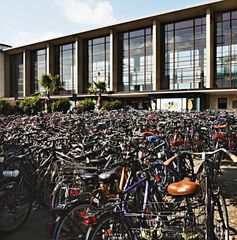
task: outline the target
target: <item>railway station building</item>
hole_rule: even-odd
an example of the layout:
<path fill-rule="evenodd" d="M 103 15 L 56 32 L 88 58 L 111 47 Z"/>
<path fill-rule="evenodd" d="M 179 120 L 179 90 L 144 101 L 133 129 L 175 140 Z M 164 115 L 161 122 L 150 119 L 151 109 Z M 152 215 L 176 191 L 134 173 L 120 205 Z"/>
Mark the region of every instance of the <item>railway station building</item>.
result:
<path fill-rule="evenodd" d="M 212 109 L 229 110 L 237 110 L 237 0 L 223 0 L 158 14 L 108 26 L 18 47 L 11 47 L 0 43 L 0 96 L 12 99 L 29 97 L 34 93 L 43 90 L 37 81 L 43 73 L 59 74 L 65 90 L 59 97 L 73 97 L 79 100 L 88 96 L 88 88 L 96 81 L 106 81 L 108 93 L 103 94 L 104 99 L 119 99 L 130 105 L 139 108 L 146 108 L 153 102 L 157 109 L 185 110 L 189 107 L 194 110 Z"/>

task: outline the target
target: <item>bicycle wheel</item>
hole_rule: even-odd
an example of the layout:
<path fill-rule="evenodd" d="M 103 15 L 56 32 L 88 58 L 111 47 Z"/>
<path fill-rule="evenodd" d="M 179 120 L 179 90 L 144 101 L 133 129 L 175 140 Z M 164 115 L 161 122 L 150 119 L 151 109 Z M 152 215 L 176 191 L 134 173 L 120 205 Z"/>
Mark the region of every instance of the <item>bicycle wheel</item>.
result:
<path fill-rule="evenodd" d="M 84 215 L 87 211 L 92 209 L 91 204 L 90 206 L 89 201 L 84 201 L 86 202 L 80 202 L 80 205 L 75 205 L 75 204 L 68 209 L 62 216 L 57 217 L 55 224 L 54 232 L 53 236 L 53 240 L 64 240 L 68 239 L 73 240 L 84 239 L 84 237 L 87 231 L 87 226 L 83 224 L 83 219 Z"/>
<path fill-rule="evenodd" d="M 32 201 L 30 192 L 28 188 L 22 180 L 14 178 L 15 179 L 9 178 L 3 180 L 0 184 L 0 232 L 6 233 L 10 233 L 16 231 L 20 227 L 21 227 L 28 217 L 30 213 L 32 206 Z"/>
<path fill-rule="evenodd" d="M 211 210 L 213 211 L 211 212 L 212 218 L 212 223 L 213 227 L 214 237 L 213 239 L 227 240 L 229 239 L 229 228 L 228 215 L 226 203 L 224 198 L 222 195 L 218 194 L 219 195 L 215 196 L 213 202 Z"/>
<path fill-rule="evenodd" d="M 110 214 L 105 216 L 104 218 L 100 219 L 100 221 L 91 232 L 87 239 L 94 240 L 101 240 L 108 239 L 113 240 L 120 239 L 133 240 L 135 239 L 127 224 L 126 223 L 124 218 L 119 215 L 121 214 L 112 213 Z"/>

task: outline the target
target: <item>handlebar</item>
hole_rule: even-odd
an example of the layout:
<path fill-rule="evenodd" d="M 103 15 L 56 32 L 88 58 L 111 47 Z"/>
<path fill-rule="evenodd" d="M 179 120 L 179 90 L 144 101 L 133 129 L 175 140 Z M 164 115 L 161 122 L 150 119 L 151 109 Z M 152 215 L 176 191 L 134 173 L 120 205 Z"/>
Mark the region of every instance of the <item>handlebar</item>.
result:
<path fill-rule="evenodd" d="M 237 156 L 235 156 L 235 155 L 231 153 L 227 150 L 223 148 L 220 148 L 214 151 L 208 152 L 197 152 L 185 151 L 181 151 L 179 154 L 185 154 L 200 156 L 202 157 L 202 160 L 205 160 L 205 156 L 208 155 L 213 155 L 217 153 L 222 151 L 223 152 L 230 157 L 233 162 L 236 163 L 237 163 Z M 173 161 L 177 158 L 178 154 L 177 155 L 175 155 L 171 157 L 164 162 L 164 165 L 167 166 Z"/>
<path fill-rule="evenodd" d="M 181 151 L 181 153 L 186 154 L 199 156 L 203 156 L 201 157 L 208 155 L 213 155 L 217 153 L 222 151 L 223 152 L 230 157 L 233 162 L 236 163 L 237 163 L 237 156 L 234 155 L 224 148 L 220 148 L 214 151 L 208 152 L 199 152 L 199 153 L 187 151 Z"/>

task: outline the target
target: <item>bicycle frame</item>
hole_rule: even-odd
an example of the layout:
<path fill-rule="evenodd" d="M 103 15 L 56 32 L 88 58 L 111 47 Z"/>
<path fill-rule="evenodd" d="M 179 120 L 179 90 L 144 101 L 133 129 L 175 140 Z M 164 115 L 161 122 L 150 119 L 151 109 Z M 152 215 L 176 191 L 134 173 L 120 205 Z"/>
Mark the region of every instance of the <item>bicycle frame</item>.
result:
<path fill-rule="evenodd" d="M 216 158 L 212 159 L 207 156 L 211 156 L 215 157 L 215 155 L 219 152 L 223 152 L 226 154 L 235 162 L 237 161 L 236 156 L 232 154 L 225 149 L 224 148 L 220 148 L 216 150 L 211 152 L 207 152 L 195 153 L 187 151 L 182 151 L 183 154 L 187 154 L 192 155 L 201 156 L 201 160 L 203 163 L 203 171 L 202 175 L 204 179 L 204 186 L 205 198 L 204 200 L 205 204 L 206 226 L 205 239 L 215 239 L 214 226 L 214 212 L 213 205 L 214 207 L 216 202 L 217 204 L 219 213 L 222 221 L 225 221 L 224 218 L 222 210 L 219 202 L 220 194 L 219 188 L 216 182 L 216 177 L 215 170 L 217 166 L 214 164 L 217 159 Z M 227 221 L 227 226 L 224 226 L 225 230 L 228 232 L 228 223 Z M 227 232 L 227 235 L 225 239 L 226 239 L 230 238 L 229 237 Z"/>

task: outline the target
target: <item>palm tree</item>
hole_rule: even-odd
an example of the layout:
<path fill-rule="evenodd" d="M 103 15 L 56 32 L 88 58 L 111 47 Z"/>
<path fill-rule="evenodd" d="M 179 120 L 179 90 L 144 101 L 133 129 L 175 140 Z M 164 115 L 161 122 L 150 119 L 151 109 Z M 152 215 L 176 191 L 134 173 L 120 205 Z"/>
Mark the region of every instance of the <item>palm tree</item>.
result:
<path fill-rule="evenodd" d="M 94 86 L 89 88 L 88 90 L 89 94 L 93 94 L 96 95 L 98 94 L 97 104 L 96 105 L 98 109 L 101 107 L 101 103 L 102 101 L 101 96 L 103 92 L 106 92 L 106 82 L 104 81 L 96 81 L 98 82 L 93 82 L 94 84 Z"/>
<path fill-rule="evenodd" d="M 49 112 L 50 112 L 51 94 L 54 94 L 59 92 L 65 90 L 65 89 L 62 85 L 60 81 L 60 79 L 59 75 L 43 74 L 42 74 L 39 80 L 39 84 L 43 87 L 46 93 L 46 111 Z"/>

